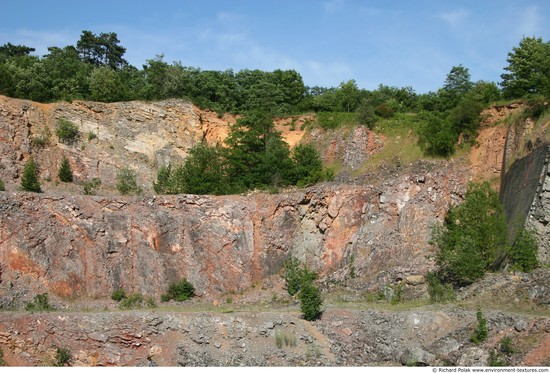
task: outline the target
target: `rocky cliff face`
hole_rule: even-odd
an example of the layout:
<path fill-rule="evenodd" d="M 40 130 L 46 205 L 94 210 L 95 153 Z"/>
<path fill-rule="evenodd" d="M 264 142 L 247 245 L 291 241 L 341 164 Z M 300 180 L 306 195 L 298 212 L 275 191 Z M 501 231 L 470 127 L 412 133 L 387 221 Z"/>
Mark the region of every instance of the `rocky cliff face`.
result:
<path fill-rule="evenodd" d="M 337 271 L 342 277 L 347 274 L 352 256 L 357 286 L 377 287 L 416 274 L 424 274 L 433 263 L 425 258 L 433 251 L 428 243 L 432 226 L 442 220 L 449 206 L 459 201 L 465 189 L 467 174 L 458 163 L 433 170 L 419 169 L 419 173 L 406 175 L 371 186 L 326 185 L 295 192 L 274 195 L 254 194 L 247 196 L 193 196 L 117 197 L 45 195 L 17 192 L 0 194 L 0 256 L 2 264 L 0 288 L 2 306 L 31 300 L 33 293 L 48 292 L 67 298 L 90 297 L 108 297 L 115 288 L 159 297 L 169 283 L 187 277 L 201 294 L 209 295 L 246 289 L 265 278 L 278 273 L 284 260 L 291 256 L 296 257 L 324 275 Z"/>
<path fill-rule="evenodd" d="M 1 159 L 0 176 L 5 182 L 7 189 L 17 189 L 24 162 L 32 155 L 39 163 L 41 182 L 45 191 L 68 191 L 73 187 L 75 192 L 82 189 L 69 185 L 58 186 L 57 173 L 63 155 L 69 159 L 77 184 L 93 178 L 102 179 L 104 192 L 112 192 L 118 170 L 124 167 L 131 167 L 138 176 L 138 182 L 146 192 L 150 190 L 158 167 L 169 162 L 179 163 L 186 157 L 188 149 L 199 142 L 205 140 L 212 144 L 222 142 L 228 134 L 228 125 L 235 122 L 235 117 L 218 118 L 213 112 L 201 111 L 186 101 L 172 100 L 154 103 L 132 102 L 106 104 L 91 102 L 83 102 L 44 104 L 21 100 L 16 100 L 0 96 L 0 149 Z M 56 124 L 59 118 L 67 119 L 79 127 L 80 139 L 72 145 L 61 144 L 55 135 Z"/>

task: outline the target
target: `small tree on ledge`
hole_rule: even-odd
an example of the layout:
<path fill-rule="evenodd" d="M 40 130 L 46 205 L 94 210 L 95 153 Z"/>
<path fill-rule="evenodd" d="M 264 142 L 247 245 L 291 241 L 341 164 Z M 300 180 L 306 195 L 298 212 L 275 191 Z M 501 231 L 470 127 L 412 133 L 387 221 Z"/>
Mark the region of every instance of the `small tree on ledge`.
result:
<path fill-rule="evenodd" d="M 41 189 L 38 179 L 38 166 L 32 157 L 26 162 L 24 167 L 23 174 L 21 180 L 21 190 L 24 191 L 40 193 Z"/>
<path fill-rule="evenodd" d="M 62 160 L 59 170 L 58 176 L 61 181 L 64 182 L 72 182 L 73 180 L 73 175 L 68 158 L 64 157 Z"/>

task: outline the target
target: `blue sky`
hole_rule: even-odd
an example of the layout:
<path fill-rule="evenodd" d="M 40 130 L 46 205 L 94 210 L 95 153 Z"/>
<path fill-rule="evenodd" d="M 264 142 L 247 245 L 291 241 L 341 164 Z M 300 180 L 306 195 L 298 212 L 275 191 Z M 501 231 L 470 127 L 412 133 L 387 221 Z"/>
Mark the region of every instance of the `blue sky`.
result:
<path fill-rule="evenodd" d="M 147 59 L 163 53 L 165 62 L 179 61 L 185 66 L 194 66 L 204 70 L 279 69 L 294 69 L 301 74 L 306 85 L 330 87 L 354 78 L 360 88 L 374 89 L 380 84 L 400 87 L 411 86 L 419 93 L 438 90 L 451 67 L 461 64 L 469 69 L 473 80 L 500 81 L 507 55 L 523 36 L 536 36 L 550 41 L 550 0 L 478 0 L 474 1 L 444 0 L 230 0 L 131 1 L 25 0 L 0 0 L 2 16 L 0 27 L 0 45 L 8 42 L 34 47 L 38 55 L 46 54 L 48 46 L 76 45 L 82 30 L 89 30 L 95 33 L 116 32 L 123 46 L 127 48 L 126 59 L 140 69 Z"/>

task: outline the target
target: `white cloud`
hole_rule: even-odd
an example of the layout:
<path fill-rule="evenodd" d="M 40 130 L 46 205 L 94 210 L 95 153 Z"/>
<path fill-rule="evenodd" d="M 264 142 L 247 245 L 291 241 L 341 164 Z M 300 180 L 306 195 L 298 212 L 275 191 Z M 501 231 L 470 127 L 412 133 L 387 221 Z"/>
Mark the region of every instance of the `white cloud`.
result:
<path fill-rule="evenodd" d="M 460 24 L 467 18 L 468 18 L 470 14 L 467 10 L 462 9 L 451 12 L 440 13 L 436 16 L 446 22 L 452 27 L 456 27 Z"/>

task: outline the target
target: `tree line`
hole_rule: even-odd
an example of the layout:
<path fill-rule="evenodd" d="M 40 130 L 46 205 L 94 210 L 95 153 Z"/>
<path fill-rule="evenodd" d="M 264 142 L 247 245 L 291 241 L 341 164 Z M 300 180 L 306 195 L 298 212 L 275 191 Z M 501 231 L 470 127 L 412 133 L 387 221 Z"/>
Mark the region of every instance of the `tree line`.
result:
<path fill-rule="evenodd" d="M 272 117 L 307 112 L 338 112 L 346 115 L 338 117 L 373 128 L 380 119 L 389 118 L 398 113 L 416 113 L 421 116 L 423 125 L 417 130 L 420 144 L 427 155 L 448 157 L 453 153 L 459 138 L 466 142 L 475 138 L 482 109 L 489 104 L 505 98 L 550 97 L 550 43 L 535 37 L 524 37 L 508 56 L 500 84 L 484 81 L 472 82 L 469 69 L 461 65 L 452 67 L 441 88 L 434 92 L 417 94 L 412 87 L 392 87 L 381 84 L 374 90 L 359 89 L 355 80 L 348 80 L 335 87 L 306 87 L 300 74 L 294 70 L 275 70 L 270 72 L 246 69 L 236 72 L 230 69 L 223 71 L 202 70 L 195 67 L 183 66 L 180 62 L 168 63 L 159 55 L 147 61 L 140 69 L 130 65 L 123 57 L 127 49 L 120 45 L 116 32 L 96 34 L 84 30 L 76 44 L 63 47 L 49 47 L 47 55 L 40 57 L 33 55 L 35 48 L 7 43 L 0 47 L 0 94 L 42 102 L 79 99 L 86 99 L 105 102 L 137 100 L 158 100 L 172 98 L 187 98 L 202 108 L 214 110 L 221 114 L 227 112 L 239 114 L 264 112 Z M 328 123 L 329 128 L 339 123 Z"/>
<path fill-rule="evenodd" d="M 43 57 L 32 55 L 35 49 L 28 46 L 8 44 L 0 45 L 0 93 L 12 97 L 23 98 L 43 102 L 78 99 L 89 99 L 108 102 L 134 100 L 158 100 L 170 98 L 189 98 L 204 107 L 225 112 L 240 113 L 245 111 L 262 109 L 278 114 L 285 114 L 297 111 L 314 111 L 355 112 L 366 100 L 381 116 L 389 111 L 434 110 L 447 109 L 457 103 L 462 95 L 473 88 L 485 101 L 501 94 L 506 98 L 516 98 L 535 93 L 547 96 L 550 92 L 549 43 L 535 37 L 524 37 L 508 55 L 506 71 L 502 76 L 501 89 L 494 83 L 486 82 L 471 83 L 467 79 L 467 69 L 460 66 L 451 68 L 450 75 L 442 88 L 435 92 L 416 94 L 412 87 L 399 88 L 382 85 L 372 91 L 358 88 L 354 79 L 343 82 L 337 87 L 305 86 L 300 74 L 294 70 L 277 70 L 270 72 L 246 69 L 235 73 L 230 69 L 223 71 L 202 70 L 195 67 L 184 66 L 179 62 L 168 63 L 163 60 L 163 54 L 147 60 L 141 69 L 131 66 L 124 57 L 126 51 L 115 32 L 95 34 L 85 29 L 76 44 L 63 47 L 51 46 Z"/>

